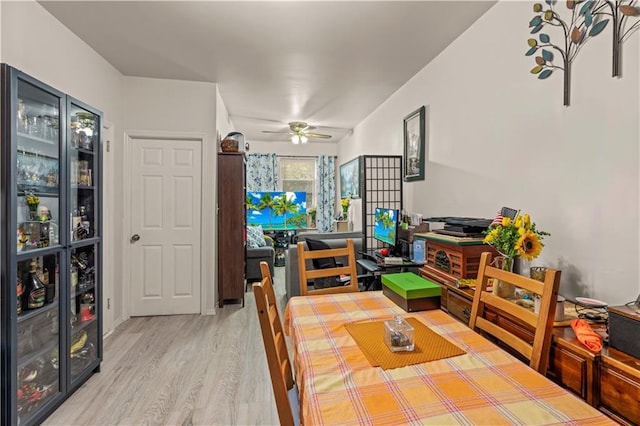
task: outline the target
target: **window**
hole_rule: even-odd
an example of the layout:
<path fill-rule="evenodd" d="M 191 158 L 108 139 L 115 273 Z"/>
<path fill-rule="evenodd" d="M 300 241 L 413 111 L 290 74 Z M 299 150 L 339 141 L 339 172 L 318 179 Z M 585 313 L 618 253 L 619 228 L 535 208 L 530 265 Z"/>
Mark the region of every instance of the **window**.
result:
<path fill-rule="evenodd" d="M 279 174 L 282 187 L 281 191 L 293 191 L 306 192 L 307 196 L 307 208 L 315 206 L 316 192 L 316 158 L 285 158 L 279 157 L 280 170 Z"/>

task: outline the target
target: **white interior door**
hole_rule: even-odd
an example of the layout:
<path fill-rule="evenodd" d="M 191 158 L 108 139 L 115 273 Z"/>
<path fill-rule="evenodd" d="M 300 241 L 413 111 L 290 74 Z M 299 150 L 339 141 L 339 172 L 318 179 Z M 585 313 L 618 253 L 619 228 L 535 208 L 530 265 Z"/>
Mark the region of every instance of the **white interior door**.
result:
<path fill-rule="evenodd" d="M 130 206 L 131 242 L 130 249 L 131 316 L 139 316 L 200 313 L 201 276 L 200 271 L 201 247 L 201 203 L 202 141 L 157 138 L 131 138 L 131 195 Z"/>

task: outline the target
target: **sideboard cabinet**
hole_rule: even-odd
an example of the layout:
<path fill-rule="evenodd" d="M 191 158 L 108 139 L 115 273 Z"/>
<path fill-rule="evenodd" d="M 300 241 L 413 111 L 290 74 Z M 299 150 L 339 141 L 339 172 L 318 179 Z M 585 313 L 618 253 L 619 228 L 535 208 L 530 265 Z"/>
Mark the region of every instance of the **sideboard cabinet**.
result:
<path fill-rule="evenodd" d="M 1 67 L 2 106 L 0 170 L 1 182 L 1 281 L 1 421 L 2 425 L 22 425 L 39 424 L 95 372 L 99 371 L 102 355 L 102 239 L 101 112 L 3 63 Z"/>
<path fill-rule="evenodd" d="M 599 354 L 588 351 L 577 339 L 571 327 L 565 326 L 554 327 L 550 352 L 550 360 L 547 376 L 562 386 L 568 389 L 618 422 L 625 425 L 640 425 L 640 360 L 629 355 L 611 348 L 606 348 Z M 419 269 L 419 275 L 437 282 L 442 288 L 440 308 L 463 323 L 468 324 L 473 301 L 474 291 L 468 288 L 457 288 L 452 279 L 446 279 L 440 274 L 434 274 L 433 269 L 427 266 Z M 485 317 L 525 339 L 533 340 L 533 333 L 521 325 L 517 318 L 510 317 L 501 312 L 486 311 Z"/>

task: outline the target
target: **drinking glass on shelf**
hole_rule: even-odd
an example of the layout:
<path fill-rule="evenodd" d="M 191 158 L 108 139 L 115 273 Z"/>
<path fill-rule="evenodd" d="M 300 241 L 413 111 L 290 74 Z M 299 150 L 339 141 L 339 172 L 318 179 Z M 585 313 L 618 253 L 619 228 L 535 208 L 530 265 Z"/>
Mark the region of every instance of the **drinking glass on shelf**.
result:
<path fill-rule="evenodd" d="M 17 116 L 17 129 L 19 133 L 28 133 L 28 119 L 26 113 L 26 108 L 24 103 L 22 99 L 18 99 Z"/>

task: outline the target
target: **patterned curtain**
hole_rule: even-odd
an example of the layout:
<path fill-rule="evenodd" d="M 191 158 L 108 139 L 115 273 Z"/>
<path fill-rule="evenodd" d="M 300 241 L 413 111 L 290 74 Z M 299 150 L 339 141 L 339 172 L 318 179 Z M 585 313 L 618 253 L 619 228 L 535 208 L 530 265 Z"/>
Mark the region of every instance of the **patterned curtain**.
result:
<path fill-rule="evenodd" d="M 333 223 L 335 199 L 335 159 L 333 156 L 319 155 L 317 165 L 318 170 L 317 191 L 317 202 L 316 225 L 319 233 L 332 231 Z"/>
<path fill-rule="evenodd" d="M 274 153 L 267 154 L 261 153 L 246 154 L 246 176 L 247 192 L 276 191 L 278 187 L 278 168 L 277 155 Z"/>

